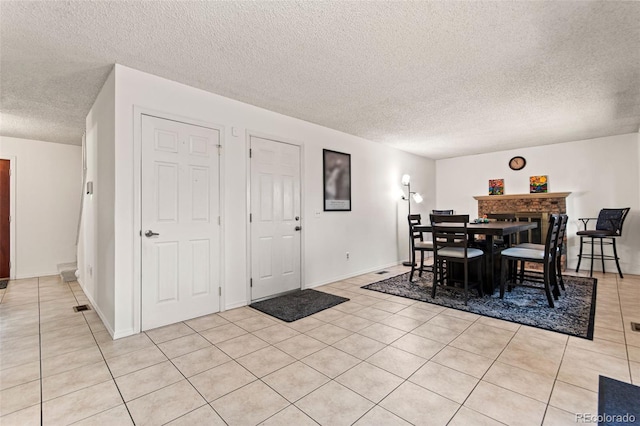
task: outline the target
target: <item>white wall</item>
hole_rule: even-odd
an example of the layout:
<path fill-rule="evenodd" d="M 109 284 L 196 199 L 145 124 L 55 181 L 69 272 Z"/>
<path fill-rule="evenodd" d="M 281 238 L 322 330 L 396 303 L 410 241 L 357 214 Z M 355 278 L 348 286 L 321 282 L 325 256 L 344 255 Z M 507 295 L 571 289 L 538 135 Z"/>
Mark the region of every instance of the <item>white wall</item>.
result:
<path fill-rule="evenodd" d="M 303 145 L 303 250 L 305 256 L 303 286 L 310 287 L 394 264 L 408 258 L 406 203 L 398 198 L 401 174 L 412 173 L 412 189 L 425 193 L 425 202 L 413 210 L 426 212 L 434 206 L 435 162 L 346 134 L 249 105 L 128 68 L 115 65 L 115 116 L 114 153 L 107 146 L 97 154 L 97 170 L 109 169 L 114 171 L 115 192 L 104 189 L 104 179 L 110 180 L 109 172 L 97 178 L 100 184 L 99 196 L 113 195 L 113 203 L 98 222 L 113 223 L 114 233 L 100 232 L 94 237 L 107 256 L 114 252 L 113 263 L 109 259 L 99 266 L 98 278 L 114 288 L 114 309 L 113 332 L 117 338 L 138 330 L 139 306 L 134 289 L 137 282 L 134 247 L 140 230 L 134 228 L 135 219 L 134 168 L 134 106 L 223 126 L 223 228 L 225 245 L 223 286 L 224 307 L 229 308 L 249 303 L 247 231 L 248 216 L 247 195 L 247 139 L 250 131 Z M 322 151 L 323 147 L 352 154 L 352 212 L 322 212 Z M 110 126 L 110 116 L 96 117 L 94 126 Z M 238 136 L 232 136 L 232 127 L 236 130 Z M 347 262 L 346 251 L 352 255 Z"/>
<path fill-rule="evenodd" d="M 436 203 L 439 208 L 452 208 L 461 213 L 468 213 L 474 218 L 477 214 L 477 202 L 472 196 L 488 194 L 488 179 L 505 178 L 505 194 L 529 193 L 529 177 L 535 175 L 547 175 L 549 180 L 549 192 L 573 192 L 567 199 L 567 212 L 570 218 L 567 231 L 568 239 L 568 268 L 576 268 L 579 239 L 575 235 L 578 229 L 578 217 L 596 217 L 602 207 L 631 207 L 631 212 L 624 225 L 623 237 L 618 240 L 620 262 L 623 273 L 640 274 L 640 139 L 637 133 L 486 154 L 461 157 L 436 161 Z M 521 171 L 509 170 L 508 160 L 516 155 L 521 155 L 527 159 L 527 166 Z M 615 264 L 607 261 L 606 271 L 615 272 Z M 589 262 L 582 261 L 581 268 L 589 268 Z M 602 270 L 596 265 L 595 269 Z"/>
<path fill-rule="evenodd" d="M 0 137 L 0 154 L 4 156 L 15 156 L 16 162 L 14 169 L 16 180 L 16 278 L 25 278 L 58 274 L 57 264 L 76 261 L 75 247 L 81 188 L 79 177 L 81 172 L 81 150 L 80 146 L 6 137 Z"/>
<path fill-rule="evenodd" d="M 83 254 L 78 256 L 79 282 L 109 331 L 113 334 L 116 328 L 115 317 L 115 285 L 114 272 L 115 268 L 114 217 L 115 171 L 114 167 L 115 131 L 115 74 L 112 72 L 105 83 L 86 119 L 86 136 L 87 182 L 93 182 L 93 195 L 85 195 L 82 228 Z"/>

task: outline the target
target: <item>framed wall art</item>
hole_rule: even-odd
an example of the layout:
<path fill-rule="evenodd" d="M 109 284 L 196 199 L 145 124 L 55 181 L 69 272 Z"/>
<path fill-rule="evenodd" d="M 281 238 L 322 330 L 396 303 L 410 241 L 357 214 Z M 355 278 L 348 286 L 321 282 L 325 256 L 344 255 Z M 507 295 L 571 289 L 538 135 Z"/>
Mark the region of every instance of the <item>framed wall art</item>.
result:
<path fill-rule="evenodd" d="M 547 193 L 548 189 L 548 179 L 546 175 L 540 176 L 530 176 L 530 193 Z"/>
<path fill-rule="evenodd" d="M 492 179 L 490 180 L 489 181 L 489 195 L 504 195 L 504 179 Z"/>
<path fill-rule="evenodd" d="M 325 149 L 323 151 L 323 184 L 324 204 L 323 202 L 324 211 L 351 211 L 351 173 L 350 154 L 342 153 Z"/>

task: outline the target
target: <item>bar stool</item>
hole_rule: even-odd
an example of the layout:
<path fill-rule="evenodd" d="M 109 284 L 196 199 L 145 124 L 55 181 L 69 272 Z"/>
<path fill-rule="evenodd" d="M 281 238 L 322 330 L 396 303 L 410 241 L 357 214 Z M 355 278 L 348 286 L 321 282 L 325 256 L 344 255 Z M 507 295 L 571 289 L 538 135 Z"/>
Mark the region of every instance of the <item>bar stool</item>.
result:
<path fill-rule="evenodd" d="M 615 260 L 617 268 L 620 278 L 624 278 L 619 263 L 619 258 L 617 254 L 616 242 L 616 238 L 622 236 L 622 226 L 630 208 L 605 208 L 600 211 L 598 218 L 578 218 L 583 222 L 584 230 L 576 232 L 580 239 L 580 251 L 578 256 L 579 260 L 575 272 L 579 271 L 581 261 L 584 256 L 590 257 L 591 261 L 590 272 L 590 278 L 593 274 L 593 268 L 594 258 L 602 260 L 602 272 L 605 273 L 605 260 Z M 583 253 L 584 238 L 590 238 L 591 242 L 591 253 Z M 604 245 L 613 245 L 613 255 L 604 255 Z M 597 220 L 595 230 L 588 230 L 587 225 L 590 220 Z M 594 242 L 597 238 L 600 243 L 600 254 L 594 253 Z"/>

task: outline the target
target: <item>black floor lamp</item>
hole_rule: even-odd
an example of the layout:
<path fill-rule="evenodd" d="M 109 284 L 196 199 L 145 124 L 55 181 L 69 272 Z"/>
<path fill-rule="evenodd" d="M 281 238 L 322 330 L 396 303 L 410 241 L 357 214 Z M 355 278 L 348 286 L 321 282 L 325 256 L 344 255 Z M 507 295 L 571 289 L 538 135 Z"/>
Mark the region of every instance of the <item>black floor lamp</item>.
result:
<path fill-rule="evenodd" d="M 411 215 L 411 206 L 410 208 L 411 201 L 411 197 L 416 203 L 420 203 L 423 201 L 423 197 L 419 193 L 411 191 L 410 182 L 410 175 L 404 174 L 402 177 L 402 185 L 408 187 L 407 195 L 402 194 L 402 199 L 408 201 L 408 216 Z M 403 262 L 403 266 L 414 266 L 411 260 Z M 409 244 L 409 255 L 411 259 L 411 248 L 412 244 L 411 239 L 412 237 L 410 233 Z"/>

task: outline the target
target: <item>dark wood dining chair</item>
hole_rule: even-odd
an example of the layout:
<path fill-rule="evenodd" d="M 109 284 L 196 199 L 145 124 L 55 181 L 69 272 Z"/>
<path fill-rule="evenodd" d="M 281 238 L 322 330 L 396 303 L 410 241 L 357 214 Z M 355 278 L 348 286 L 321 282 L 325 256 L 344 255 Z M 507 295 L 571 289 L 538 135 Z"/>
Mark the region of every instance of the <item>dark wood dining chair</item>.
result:
<path fill-rule="evenodd" d="M 479 296 L 483 297 L 483 287 L 482 278 L 484 274 L 484 252 L 480 249 L 469 247 L 469 243 L 467 227 L 469 222 L 469 215 L 435 215 L 430 215 L 432 228 L 434 257 L 434 276 L 432 290 L 432 298 L 435 298 L 437 286 L 442 286 L 457 291 L 462 291 L 464 295 L 465 305 L 467 304 L 469 288 L 476 288 Z M 472 262 L 477 264 L 477 279 L 470 282 L 469 273 L 469 266 Z M 462 270 L 457 274 L 453 266 L 459 264 Z"/>
<path fill-rule="evenodd" d="M 425 252 L 433 252 L 433 245 L 431 241 L 424 241 L 423 232 L 416 230 L 414 226 L 421 225 L 421 214 L 410 214 L 408 218 L 410 234 L 411 250 L 411 272 L 409 282 L 413 281 L 414 271 L 419 270 L 419 277 L 422 277 L 424 271 L 433 272 L 433 266 L 425 266 L 424 262 Z M 420 252 L 420 264 L 417 268 L 416 259 L 416 254 Z"/>
<path fill-rule="evenodd" d="M 556 250 L 554 253 L 554 259 L 556 278 L 559 285 L 562 290 L 565 291 L 565 287 L 562 272 L 562 255 L 565 250 L 564 243 L 568 221 L 568 217 L 565 213 L 560 215 L 560 223 L 557 238 Z M 516 247 L 529 248 L 540 250 L 544 250 L 545 248 L 544 244 L 522 243 Z M 521 277 L 524 275 L 524 261 L 521 265 L 520 273 Z"/>
<path fill-rule="evenodd" d="M 578 257 L 578 263 L 575 272 L 579 271 L 581 261 L 583 257 L 590 257 L 591 261 L 590 272 L 590 278 L 593 274 L 593 267 L 594 259 L 600 259 L 602 264 L 602 272 L 605 273 L 605 260 L 615 260 L 619 276 L 623 279 L 623 275 L 619 263 L 619 259 L 616 246 L 616 239 L 622 236 L 622 226 L 631 208 L 606 208 L 601 210 L 597 218 L 578 218 L 583 222 L 584 230 L 576 232 L 580 239 L 580 251 Z M 585 238 L 590 239 L 591 245 L 591 252 L 583 255 L 583 249 Z M 612 245 L 613 251 L 613 255 L 604 255 L 604 245 Z M 587 230 L 589 220 L 596 220 L 595 230 Z M 594 240 L 599 240 L 600 250 L 599 254 L 594 252 Z"/>
<path fill-rule="evenodd" d="M 454 214 L 454 210 L 434 210 L 436 209 L 432 210 L 432 214 L 437 215 L 452 215 Z"/>
<path fill-rule="evenodd" d="M 558 298 L 560 293 L 558 287 L 555 270 L 555 255 L 557 248 L 557 244 L 560 221 L 560 217 L 556 214 L 551 214 L 549 220 L 549 226 L 543 251 L 534 248 L 514 247 L 508 248 L 502 251 L 502 274 L 500 282 L 500 298 L 503 299 L 506 286 L 510 288 L 514 286 L 520 286 L 544 290 L 550 307 L 554 308 L 554 298 Z M 529 275 L 521 275 L 519 282 L 516 278 L 515 269 L 511 272 L 514 272 L 507 277 L 507 261 L 536 263 L 543 265 L 543 270 L 540 281 L 542 286 L 538 285 L 538 277 Z"/>

